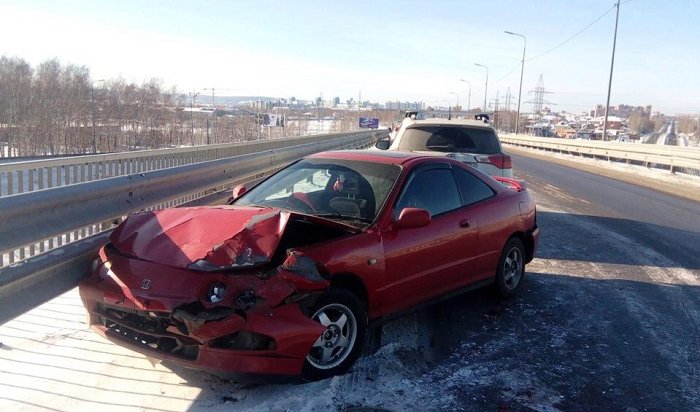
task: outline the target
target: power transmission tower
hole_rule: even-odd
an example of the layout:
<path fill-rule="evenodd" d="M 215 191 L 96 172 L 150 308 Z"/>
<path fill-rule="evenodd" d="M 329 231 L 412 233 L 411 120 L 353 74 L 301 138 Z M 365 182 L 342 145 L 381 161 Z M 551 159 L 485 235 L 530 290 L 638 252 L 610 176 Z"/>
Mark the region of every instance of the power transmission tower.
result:
<path fill-rule="evenodd" d="M 545 100 L 544 97 L 545 94 L 551 94 L 552 92 L 546 90 L 544 84 L 542 75 L 540 75 L 537 85 L 535 89 L 527 92 L 534 95 L 533 101 L 527 102 L 533 105 L 533 113 L 536 114 L 541 112 L 545 104 L 552 105 L 553 103 Z"/>
<path fill-rule="evenodd" d="M 499 117 L 499 104 L 500 100 L 499 99 L 499 91 L 497 91 L 496 99 L 492 100 L 494 108 L 494 126 L 497 130 L 498 129 Z"/>
<path fill-rule="evenodd" d="M 511 94 L 510 87 L 508 87 L 505 98 L 505 111 L 510 111 L 511 100 L 513 100 L 513 96 Z"/>
<path fill-rule="evenodd" d="M 510 88 L 511 87 L 508 87 L 505 99 L 505 110 L 506 114 L 504 119 L 508 124 L 508 130 L 511 131 L 514 129 L 514 125 L 512 124 L 512 120 L 518 115 L 514 114 L 511 116 L 510 110 L 511 112 L 511 102 L 514 98 L 511 93 Z"/>

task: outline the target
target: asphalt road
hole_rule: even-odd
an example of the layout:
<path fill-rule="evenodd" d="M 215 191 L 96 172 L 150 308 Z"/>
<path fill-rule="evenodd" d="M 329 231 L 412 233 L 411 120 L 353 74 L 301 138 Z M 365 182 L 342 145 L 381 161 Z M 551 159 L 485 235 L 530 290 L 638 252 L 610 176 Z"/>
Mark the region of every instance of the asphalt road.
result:
<path fill-rule="evenodd" d="M 272 410 L 366 410 L 371 407 L 394 411 L 415 410 L 492 410 L 587 411 L 700 410 L 700 204 L 555 164 L 514 156 L 515 174 L 528 180 L 538 204 L 538 222 L 543 233 L 537 257 L 528 267 L 523 292 L 513 300 L 499 301 L 487 290 L 474 291 L 390 323 L 383 328 L 377 351 L 362 358 L 347 375 L 312 383 L 240 383 L 161 364 L 107 342 L 85 328 L 82 308 L 75 290 L 0 327 L 0 410 L 47 408 L 55 410 L 134 409 L 167 411 Z"/>
<path fill-rule="evenodd" d="M 555 164 L 514 156 L 515 174 L 531 183 L 540 211 L 538 216 L 543 235 L 537 258 L 528 268 L 531 291 L 509 305 L 531 307 L 538 315 L 532 325 L 544 332 L 531 337 L 525 351 L 534 363 L 532 375 L 565 396 L 557 406 L 567 410 L 579 409 L 698 410 L 700 406 L 700 238 L 700 204 L 619 181 Z M 520 314 L 524 321 L 529 316 L 525 309 Z M 549 379 L 547 371 L 556 373 Z"/>

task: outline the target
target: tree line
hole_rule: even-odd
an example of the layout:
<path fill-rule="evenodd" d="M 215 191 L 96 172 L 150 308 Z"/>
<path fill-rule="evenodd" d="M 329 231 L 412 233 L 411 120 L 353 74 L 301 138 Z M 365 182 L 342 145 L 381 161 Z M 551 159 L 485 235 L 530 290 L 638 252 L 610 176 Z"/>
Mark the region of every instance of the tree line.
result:
<path fill-rule="evenodd" d="M 120 79 L 93 80 L 88 67 L 71 64 L 63 64 L 56 59 L 47 60 L 34 67 L 22 58 L 2 56 L 0 60 L 0 156 L 47 156 L 111 152 L 233 142 L 309 134 L 324 130 L 331 132 L 342 132 L 357 129 L 359 117 L 378 117 L 386 124 L 399 117 L 398 111 L 340 112 L 323 109 L 285 109 L 278 112 L 287 115 L 287 127 L 264 128 L 256 124 L 252 110 L 240 110 L 234 115 L 224 115 L 222 111 L 197 111 L 197 105 L 189 95 L 164 86 L 161 81 L 154 79 L 138 84 Z M 334 119 L 327 127 L 317 120 L 323 118 Z"/>

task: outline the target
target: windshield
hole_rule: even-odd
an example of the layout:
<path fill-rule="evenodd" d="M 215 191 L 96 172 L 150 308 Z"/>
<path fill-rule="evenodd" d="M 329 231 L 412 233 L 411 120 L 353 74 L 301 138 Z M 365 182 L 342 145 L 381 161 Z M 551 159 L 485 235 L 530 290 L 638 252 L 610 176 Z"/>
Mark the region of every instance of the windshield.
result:
<path fill-rule="evenodd" d="M 498 141 L 494 132 L 488 129 L 447 126 L 422 126 L 418 127 L 411 127 L 406 129 L 399 143 L 398 149 L 409 151 L 428 151 L 491 154 L 499 153 L 500 149 Z"/>
<path fill-rule="evenodd" d="M 401 171 L 400 166 L 359 161 L 320 159 L 307 159 L 294 164 L 279 172 L 252 189 L 234 203 L 238 205 L 254 205 L 276 207 L 301 213 L 343 221 L 353 224 L 366 225 L 374 221 L 385 202 Z"/>

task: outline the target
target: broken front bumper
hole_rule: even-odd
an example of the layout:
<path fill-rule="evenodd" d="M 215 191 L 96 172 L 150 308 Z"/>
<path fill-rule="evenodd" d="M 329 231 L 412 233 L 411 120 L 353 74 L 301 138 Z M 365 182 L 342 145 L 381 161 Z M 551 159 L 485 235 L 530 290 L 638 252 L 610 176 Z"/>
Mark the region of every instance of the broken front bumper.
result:
<path fill-rule="evenodd" d="M 101 261 L 92 276 L 80 283 L 80 294 L 89 315 L 89 323 L 93 329 L 113 342 L 149 356 L 179 364 L 186 367 L 218 373 L 239 373 L 296 375 L 300 373 L 309 350 L 325 328 L 303 313 L 297 298 L 312 295 L 296 292 L 282 276 L 262 280 L 254 275 L 228 275 L 220 273 L 204 273 L 160 266 L 152 263 L 116 256 L 107 257 L 103 249 L 100 254 Z M 217 303 L 210 303 L 206 298 L 210 284 L 225 284 L 228 288 L 227 296 Z M 143 274 L 148 274 L 149 285 L 143 283 Z"/>
<path fill-rule="evenodd" d="M 196 332 L 190 332 L 185 323 L 176 321 L 170 312 L 160 312 L 127 310 L 122 306 L 107 305 L 99 297 L 102 292 L 83 283 L 80 290 L 84 303 L 89 308 L 89 319 L 91 328 L 115 343 L 146 355 L 179 364 L 186 367 L 214 372 L 296 375 L 300 373 L 306 356 L 312 345 L 325 328 L 304 315 L 296 303 L 262 311 L 253 311 L 245 318 L 237 314 L 232 314 L 223 319 L 204 323 Z"/>

